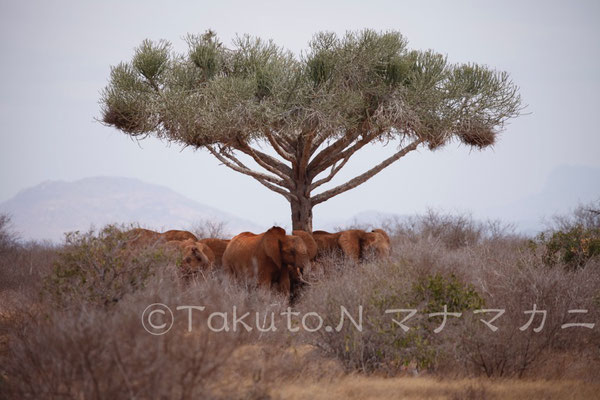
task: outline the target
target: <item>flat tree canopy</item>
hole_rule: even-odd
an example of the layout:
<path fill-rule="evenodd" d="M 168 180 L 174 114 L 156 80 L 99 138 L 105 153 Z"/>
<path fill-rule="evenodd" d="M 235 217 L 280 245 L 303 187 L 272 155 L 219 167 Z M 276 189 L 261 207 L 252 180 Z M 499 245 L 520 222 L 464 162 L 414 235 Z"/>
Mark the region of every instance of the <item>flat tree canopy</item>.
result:
<path fill-rule="evenodd" d="M 431 51 L 410 50 L 404 37 L 398 32 L 381 32 L 362 30 L 341 36 L 326 31 L 316 34 L 300 57 L 268 41 L 248 36 L 236 37 L 231 47 L 224 46 L 212 31 L 187 37 L 188 49 L 186 54 L 174 54 L 169 42 L 145 40 L 136 50 L 131 61 L 112 68 L 108 86 L 104 89 L 101 100 L 103 122 L 133 137 L 153 136 L 196 148 L 204 148 L 229 168 L 252 177 L 271 190 L 284 196 L 291 204 L 293 228 L 312 231 L 312 207 L 361 184 L 408 153 L 420 147 L 435 149 L 453 140 L 481 149 L 494 144 L 498 133 L 509 118 L 518 116 L 521 109 L 519 91 L 507 74 L 476 64 L 450 64 L 445 56 Z M 372 168 L 342 184 L 324 190 L 320 187 L 330 182 L 356 152 L 369 143 L 396 144 L 397 151 L 385 160 L 373 160 Z M 254 161 L 252 166 L 240 159 L 241 154 Z M 262 151 L 266 145 L 273 149 L 269 154 Z"/>

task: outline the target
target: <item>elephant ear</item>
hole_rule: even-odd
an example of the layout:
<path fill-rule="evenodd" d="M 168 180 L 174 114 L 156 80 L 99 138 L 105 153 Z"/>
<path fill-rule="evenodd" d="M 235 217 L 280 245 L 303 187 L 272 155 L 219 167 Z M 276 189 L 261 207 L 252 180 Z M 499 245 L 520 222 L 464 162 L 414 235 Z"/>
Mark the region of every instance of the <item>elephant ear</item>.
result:
<path fill-rule="evenodd" d="M 318 249 L 317 244 L 315 240 L 311 234 L 305 231 L 301 230 L 295 230 L 291 233 L 295 236 L 300 237 L 303 241 L 306 247 L 308 255 L 310 260 L 312 260 L 316 257 Z"/>
<path fill-rule="evenodd" d="M 286 234 L 285 230 L 279 227 L 272 227 L 266 232 L 264 234 L 261 244 L 262 249 L 267 257 L 271 259 L 274 264 L 280 269 L 282 268 L 281 245 L 283 239 L 285 238 Z"/>
<path fill-rule="evenodd" d="M 341 232 L 338 241 L 338 243 L 343 252 L 346 256 L 358 261 L 360 260 L 361 252 L 361 231 L 357 230 L 350 230 Z"/>

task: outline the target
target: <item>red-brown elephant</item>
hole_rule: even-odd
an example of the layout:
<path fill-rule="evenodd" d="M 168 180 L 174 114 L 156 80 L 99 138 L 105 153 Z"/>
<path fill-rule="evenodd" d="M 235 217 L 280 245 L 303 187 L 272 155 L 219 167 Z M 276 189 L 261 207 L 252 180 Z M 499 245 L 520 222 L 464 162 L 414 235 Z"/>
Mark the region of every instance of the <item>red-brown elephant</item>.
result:
<path fill-rule="evenodd" d="M 389 237 L 385 231 L 381 229 L 376 229 L 369 232 L 358 229 L 352 229 L 335 233 L 331 233 L 323 231 L 317 231 L 313 232 L 313 236 L 317 245 L 319 255 L 333 252 L 337 252 L 356 261 L 372 258 L 382 259 L 389 256 L 390 252 L 390 241 Z"/>
<path fill-rule="evenodd" d="M 134 228 L 127 233 L 130 238 L 128 245 L 136 247 L 139 246 L 147 246 L 159 243 L 165 243 L 171 241 L 182 241 L 191 239 L 192 240 L 197 241 L 197 237 L 188 231 L 176 230 L 171 230 L 161 233 L 147 229 L 141 228 Z"/>
<path fill-rule="evenodd" d="M 222 266 L 223 255 L 230 241 L 230 240 L 221 239 L 215 238 L 205 238 L 198 241 L 198 242 L 202 243 L 210 248 L 214 254 L 215 258 L 215 266 Z"/>
<path fill-rule="evenodd" d="M 163 233 L 141 228 L 136 228 L 128 231 L 129 240 L 127 244 L 128 248 L 133 249 L 155 245 L 164 246 L 178 253 L 180 264 L 180 271 L 184 277 L 188 278 L 201 271 L 205 271 L 211 269 L 215 263 L 215 256 L 210 247 L 202 243 L 198 242 L 196 237 L 191 232 L 176 230 L 171 230 Z"/>
<path fill-rule="evenodd" d="M 166 242 L 166 246 L 179 252 L 181 258 L 179 267 L 183 277 L 188 278 L 211 269 L 215 263 L 215 256 L 211 249 L 206 245 L 192 239 L 188 239 L 183 241 L 179 241 L 175 240 Z"/>
<path fill-rule="evenodd" d="M 310 258 L 305 243 L 300 237 L 286 234 L 285 230 L 279 227 L 273 227 L 264 233 L 258 234 L 247 232 L 242 233 L 232 238 L 223 255 L 223 267 L 237 279 L 256 281 L 261 286 L 276 289 L 289 297 L 293 285 L 307 283 L 302 276 L 302 271 L 310 266 Z"/>

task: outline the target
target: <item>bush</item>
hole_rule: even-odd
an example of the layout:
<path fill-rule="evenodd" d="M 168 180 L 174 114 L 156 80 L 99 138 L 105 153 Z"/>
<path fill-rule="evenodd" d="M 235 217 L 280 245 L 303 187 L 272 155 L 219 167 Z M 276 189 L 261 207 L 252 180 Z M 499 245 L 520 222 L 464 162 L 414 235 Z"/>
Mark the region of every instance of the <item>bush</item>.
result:
<path fill-rule="evenodd" d="M 462 312 L 466 310 L 473 310 L 483 308 L 485 303 L 481 296 L 475 289 L 473 285 L 461 283 L 453 273 L 447 278 L 439 273 L 434 275 L 429 275 L 424 279 L 420 279 L 413 287 L 417 304 L 426 303 L 422 312 L 429 313 L 440 312 L 446 305 L 448 312 Z"/>
<path fill-rule="evenodd" d="M 433 331 L 440 321 L 436 318 L 429 318 L 428 313 L 441 312 L 446 304 L 449 312 L 460 312 L 481 307 L 485 303 L 473 286 L 462 282 L 454 275 L 446 276 L 439 274 L 419 276 L 418 272 L 403 262 L 375 263 L 355 266 L 341 270 L 334 265 L 324 266 L 329 274 L 321 278 L 321 282 L 304 294 L 297 306 L 301 312 L 317 311 L 323 318 L 325 325 L 336 327 L 340 319 L 340 306 L 344 306 L 356 319 L 359 306 L 363 306 L 364 323 L 360 332 L 352 323 L 345 323 L 340 332 L 321 331 L 306 336 L 307 340 L 338 358 L 348 370 L 359 370 L 365 372 L 384 371 L 389 374 L 395 374 L 412 365 L 419 369 L 435 369 L 439 359 L 444 357 L 445 348 L 441 345 L 441 341 Z M 411 328 L 407 333 L 391 319 L 404 317 L 385 312 L 394 309 L 415 309 L 419 312 L 407 323 Z M 455 323 L 449 320 L 448 325 Z"/>
<path fill-rule="evenodd" d="M 254 305 L 251 301 L 242 301 L 244 294 L 234 287 L 216 282 L 194 285 L 187 290 L 181 290 L 177 282 L 157 275 L 148 280 L 146 287 L 126 296 L 109 310 L 103 307 L 90 307 L 88 303 L 71 303 L 69 308 L 54 309 L 48 303 L 35 308 L 25 307 L 15 314 L 6 333 L 7 341 L 6 349 L 0 354 L 0 372 L 6 379 L 3 391 L 16 399 L 67 398 L 101 398 L 112 399 L 149 398 L 232 398 L 236 393 L 233 385 L 220 387 L 219 383 L 232 354 L 251 338 L 243 330 L 236 332 L 212 332 L 207 328 L 206 317 L 210 312 L 231 309 L 232 301 L 239 301 L 240 312 L 244 312 Z M 158 336 L 152 335 L 143 329 L 140 318 L 144 309 L 151 303 L 163 303 L 171 306 L 176 317 L 169 333 Z M 182 304 L 204 305 L 207 311 L 194 313 L 193 332 L 188 332 L 188 319 L 179 315 L 174 306 Z M 254 364 L 245 367 L 253 368 Z"/>
<path fill-rule="evenodd" d="M 553 266 L 560 262 L 566 264 L 567 268 L 572 269 L 581 268 L 591 259 L 600 255 L 600 229 L 586 229 L 582 226 L 577 226 L 565 231 L 560 231 L 552 232 L 549 237 L 543 233 L 538 236 L 538 241 L 545 246 L 544 260 L 547 265 Z"/>
<path fill-rule="evenodd" d="M 18 240 L 18 236 L 11 230 L 10 217 L 0 214 L 0 293 L 11 290 L 11 295 L 4 299 L 5 305 L 8 301 L 18 303 L 20 296 L 28 297 L 39 295 L 42 279 L 51 269 L 55 254 L 55 246 L 51 244 L 32 242 L 22 243 Z"/>
<path fill-rule="evenodd" d="M 331 259 L 323 262 L 324 275 L 299 298 L 298 307 L 301 312 L 316 311 L 325 316 L 325 325 L 336 326 L 340 317 L 340 305 L 344 306 L 356 317 L 359 304 L 363 306 L 364 323 L 362 333 L 347 323 L 340 333 L 321 331 L 303 338 L 341 361 L 348 371 L 381 372 L 396 374 L 408 370 L 426 370 L 444 375 L 481 374 L 492 376 L 533 376 L 547 365 L 547 359 L 563 352 L 578 352 L 590 349 L 589 344 L 600 339 L 596 330 L 583 329 L 561 329 L 562 324 L 576 320 L 596 321 L 599 315 L 597 303 L 600 296 L 600 275 L 595 272 L 595 261 L 576 271 L 565 270 L 563 261 L 559 261 L 560 267 L 547 271 L 540 252 L 530 252 L 526 239 L 506 233 L 493 236 L 488 233 L 478 243 L 451 249 L 440 245 L 440 239 L 410 231 L 392 232 L 394 252 L 390 261 L 359 265 L 347 264 Z M 523 311 L 531 310 L 534 304 L 548 313 L 542 332 L 532 332 L 539 322 L 539 315 L 532 327 L 525 331 L 518 330 L 527 322 L 528 315 Z M 388 309 L 417 309 L 418 313 L 406 323 L 411 329 L 406 333 L 390 319 L 401 320 L 408 314 L 395 315 L 385 314 Z M 479 320 L 490 320 L 495 314 L 473 314 L 473 309 L 505 309 L 505 314 L 494 323 L 500 330 L 493 332 Z M 449 316 L 443 331 L 436 334 L 432 331 L 439 326 L 441 317 L 428 318 L 428 313 L 442 312 L 445 303 L 449 312 L 463 312 L 460 318 Z M 587 316 L 568 314 L 568 309 L 589 309 Z M 594 346 L 592 360 L 582 361 L 600 363 L 600 354 Z"/>
<path fill-rule="evenodd" d="M 0 214 L 0 257 L 4 256 L 10 251 L 14 249 L 17 245 L 17 236 L 11 229 L 11 219 L 9 215 L 5 214 Z"/>
<path fill-rule="evenodd" d="M 554 226 L 547 231 L 538 235 L 531 245 L 534 249 L 539 246 L 543 249 L 543 258 L 546 265 L 554 266 L 558 263 L 564 263 L 566 268 L 571 270 L 583 267 L 589 261 L 600 256 L 600 200 L 588 205 L 580 205 L 570 216 L 558 216 L 554 218 Z"/>
<path fill-rule="evenodd" d="M 397 219 L 384 223 L 386 231 L 394 232 L 396 237 L 408 238 L 414 242 L 425 240 L 442 245 L 449 250 L 454 250 L 464 247 L 475 246 L 486 240 L 505 239 L 511 237 L 517 237 L 514 232 L 514 225 L 506 224 L 496 220 L 490 220 L 483 222 L 477 221 L 468 213 L 451 214 L 429 209 L 425 214 Z"/>
<path fill-rule="evenodd" d="M 194 235 L 199 239 L 208 238 L 217 238 L 226 239 L 231 237 L 227 237 L 226 222 L 221 221 L 217 221 L 209 219 L 203 219 L 193 224 L 191 230 Z"/>
<path fill-rule="evenodd" d="M 131 249 L 126 245 L 131 238 L 127 230 L 110 224 L 96 234 L 93 230 L 86 233 L 74 232 L 67 234 L 64 247 L 58 251 L 53 271 L 45 280 L 44 288 L 46 293 L 50 294 L 57 303 L 65 305 L 84 301 L 96 304 L 105 305 L 119 301 L 124 295 L 144 287 L 148 279 L 155 274 L 157 269 L 167 265 L 171 255 L 160 247 L 148 247 L 140 249 Z"/>

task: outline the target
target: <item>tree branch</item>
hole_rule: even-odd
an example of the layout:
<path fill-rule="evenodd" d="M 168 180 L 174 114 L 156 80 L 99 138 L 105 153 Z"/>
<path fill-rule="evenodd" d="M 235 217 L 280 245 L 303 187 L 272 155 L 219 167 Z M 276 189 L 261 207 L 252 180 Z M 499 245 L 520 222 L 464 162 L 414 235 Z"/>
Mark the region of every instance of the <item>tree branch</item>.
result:
<path fill-rule="evenodd" d="M 308 165 L 307 169 L 312 172 L 316 170 L 316 167 L 323 163 L 324 160 L 341 151 L 359 137 L 361 132 L 359 128 L 353 133 L 348 133 L 344 135 L 333 143 L 328 146 L 316 155 Z M 330 162 L 327 166 L 332 164 Z M 317 175 L 314 173 L 313 177 Z"/>
<path fill-rule="evenodd" d="M 346 148 L 342 151 L 332 152 L 329 156 L 325 158 L 318 164 L 314 165 L 310 171 L 310 177 L 313 178 L 320 174 L 320 173 L 324 171 L 330 166 L 332 166 L 340 160 L 344 160 L 343 164 L 345 164 L 350 157 L 357 151 L 369 143 L 383 132 L 381 130 L 377 130 L 371 134 L 366 134 L 351 146 Z"/>
<path fill-rule="evenodd" d="M 262 167 L 281 178 L 286 183 L 286 187 L 289 188 L 294 187 L 291 179 L 292 170 L 287 166 L 278 160 L 267 154 L 253 148 L 244 142 L 239 142 L 234 147 L 238 150 L 250 156 Z"/>
<path fill-rule="evenodd" d="M 310 192 L 320 186 L 328 182 L 340 171 L 350 158 L 354 151 L 346 156 L 338 166 L 333 165 L 330 174 L 326 177 L 319 180 L 311 184 L 309 188 L 309 192 Z"/>
<path fill-rule="evenodd" d="M 263 131 L 268 140 L 271 145 L 280 156 L 286 160 L 292 162 L 292 163 L 296 162 L 295 157 L 288 150 L 284 149 L 285 145 L 276 140 L 275 136 L 267 129 Z"/>
<path fill-rule="evenodd" d="M 274 177 L 251 170 L 231 154 L 220 153 L 211 146 L 206 146 L 210 153 L 225 165 L 235 171 L 250 176 L 269 189 L 284 196 L 286 199 L 290 200 L 297 197 L 283 188 L 287 188 L 284 182 Z M 274 186 L 278 185 L 282 187 Z"/>
<path fill-rule="evenodd" d="M 303 143 L 301 156 L 300 154 L 299 168 L 298 168 L 301 175 L 302 176 L 305 174 L 309 160 L 311 155 L 310 150 L 316 133 L 315 130 L 311 130 L 311 131 L 301 137 L 301 141 L 299 137 L 299 143 Z"/>
<path fill-rule="evenodd" d="M 373 168 L 343 184 L 312 197 L 311 202 L 314 205 L 321 203 L 337 195 L 354 188 L 371 178 L 385 168 L 405 155 L 409 152 L 415 150 L 425 139 L 418 139 L 413 142 L 385 160 Z"/>
<path fill-rule="evenodd" d="M 325 131 L 322 131 L 321 134 L 318 134 L 313 142 L 310 151 L 311 156 L 319 147 L 322 144 L 326 141 L 329 136 L 329 132 Z"/>

